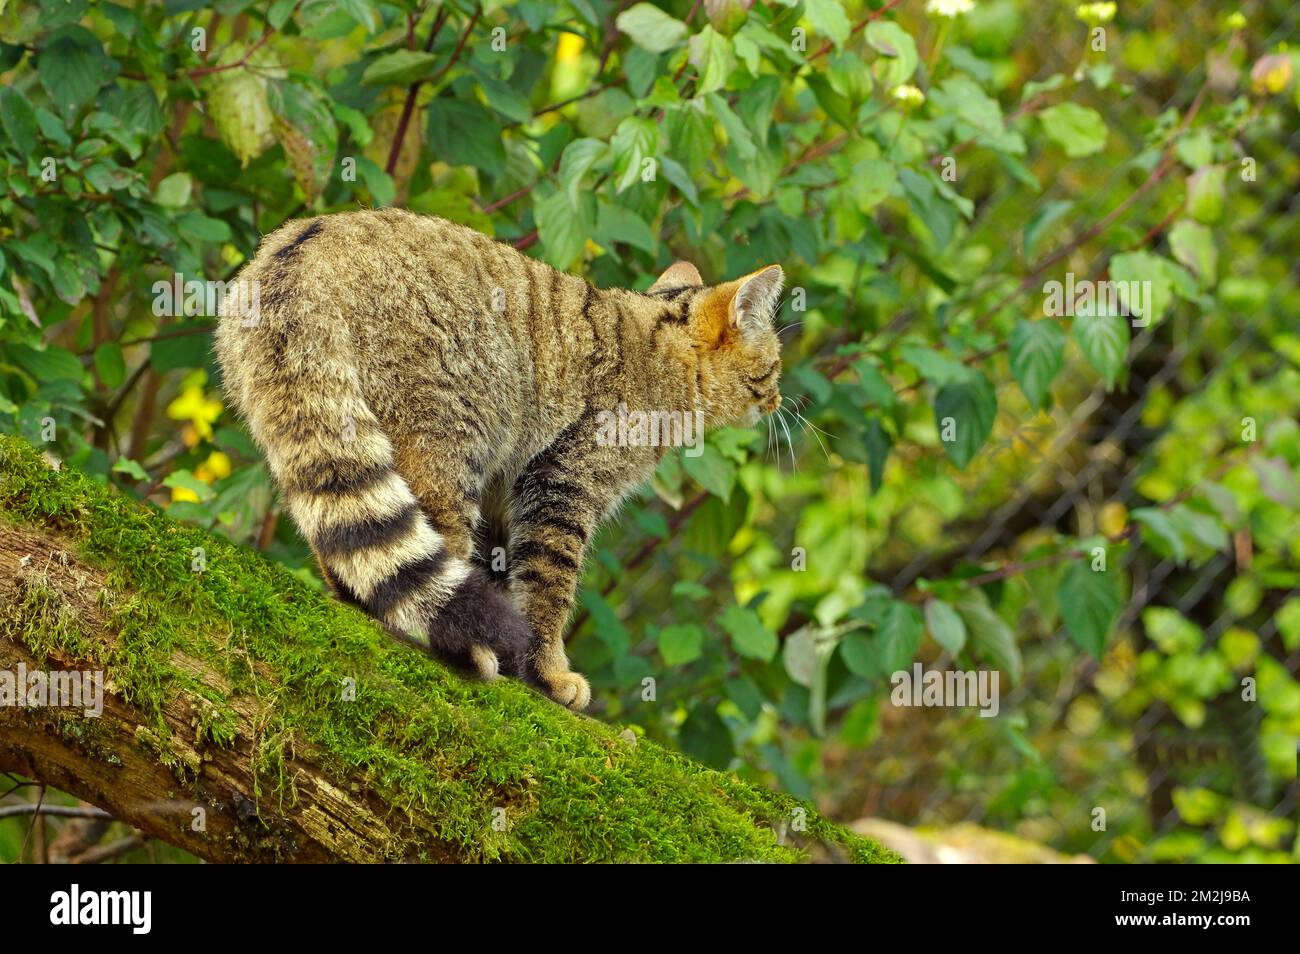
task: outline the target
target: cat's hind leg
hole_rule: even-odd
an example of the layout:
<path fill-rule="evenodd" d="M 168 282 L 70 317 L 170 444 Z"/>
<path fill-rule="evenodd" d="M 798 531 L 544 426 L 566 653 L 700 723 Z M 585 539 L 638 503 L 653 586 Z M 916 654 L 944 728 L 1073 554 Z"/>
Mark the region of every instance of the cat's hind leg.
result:
<path fill-rule="evenodd" d="M 527 676 L 527 658 L 534 638 L 530 626 L 499 586 L 494 585 L 491 573 L 473 559 L 474 541 L 480 522 L 482 468 L 473 449 L 457 449 L 452 442 L 426 431 L 396 444 L 395 461 L 428 519 L 445 540 L 449 552 L 470 566 L 466 575 L 449 598 L 439 606 L 428 622 L 427 635 L 432 654 L 489 680 L 499 675 L 521 678 Z"/>

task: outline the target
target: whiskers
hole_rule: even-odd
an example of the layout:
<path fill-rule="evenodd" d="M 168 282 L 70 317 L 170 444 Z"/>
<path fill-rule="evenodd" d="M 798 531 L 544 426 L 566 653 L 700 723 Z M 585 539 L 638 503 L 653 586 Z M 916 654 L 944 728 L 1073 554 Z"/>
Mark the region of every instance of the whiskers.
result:
<path fill-rule="evenodd" d="M 806 409 L 810 400 L 807 395 L 783 396 L 782 404 L 772 413 L 762 418 L 768 431 L 764 458 L 765 462 L 772 455 L 774 445 L 777 467 L 781 468 L 781 437 L 784 436 L 793 474 L 798 472 L 797 459 L 794 451 L 791 425 L 794 425 L 794 433 L 798 433 L 800 429 L 812 435 L 829 464 L 830 460 L 829 451 L 821 436 L 834 441 L 835 437 L 814 424 L 801 412 Z"/>

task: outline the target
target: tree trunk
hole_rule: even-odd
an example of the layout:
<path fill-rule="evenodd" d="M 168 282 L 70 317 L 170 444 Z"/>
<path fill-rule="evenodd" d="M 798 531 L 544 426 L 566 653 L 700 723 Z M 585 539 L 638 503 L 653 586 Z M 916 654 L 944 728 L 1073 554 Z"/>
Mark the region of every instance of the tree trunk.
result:
<path fill-rule="evenodd" d="M 0 769 L 33 777 L 100 807 L 143 832 L 211 861 L 579 861 L 898 860 L 891 852 L 828 821 L 794 799 L 752 786 L 592 719 L 568 713 L 517 683 L 470 683 L 258 555 L 196 528 L 180 525 L 83 476 L 55 470 L 22 440 L 0 437 L 0 700 Z M 24 705 L 3 690 L 25 675 L 17 694 L 27 703 L 41 673 L 98 672 L 103 688 L 100 715 L 90 690 L 75 705 Z"/>

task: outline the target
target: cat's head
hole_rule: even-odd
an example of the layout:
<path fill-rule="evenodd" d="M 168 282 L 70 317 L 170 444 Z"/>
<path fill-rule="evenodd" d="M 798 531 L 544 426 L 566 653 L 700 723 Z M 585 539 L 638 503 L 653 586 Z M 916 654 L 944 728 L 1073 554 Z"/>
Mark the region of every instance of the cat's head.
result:
<path fill-rule="evenodd" d="M 704 413 L 710 425 L 734 424 L 751 425 L 780 406 L 780 342 L 776 328 L 776 315 L 785 276 L 779 265 L 768 266 L 732 281 L 714 286 L 705 286 L 697 269 L 688 262 L 678 262 L 666 270 L 646 292 L 674 307 L 668 319 L 686 328 L 692 346 L 700 358 L 700 387 Z"/>

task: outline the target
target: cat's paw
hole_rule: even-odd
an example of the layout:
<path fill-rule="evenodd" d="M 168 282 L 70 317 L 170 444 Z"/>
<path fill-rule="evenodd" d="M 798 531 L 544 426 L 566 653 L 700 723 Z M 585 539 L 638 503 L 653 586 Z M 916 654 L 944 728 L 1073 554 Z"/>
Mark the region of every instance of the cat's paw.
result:
<path fill-rule="evenodd" d="M 588 681 L 580 674 L 568 671 L 543 676 L 542 681 L 547 692 L 553 700 L 575 711 L 580 711 L 586 708 L 590 701 L 591 693 Z"/>

